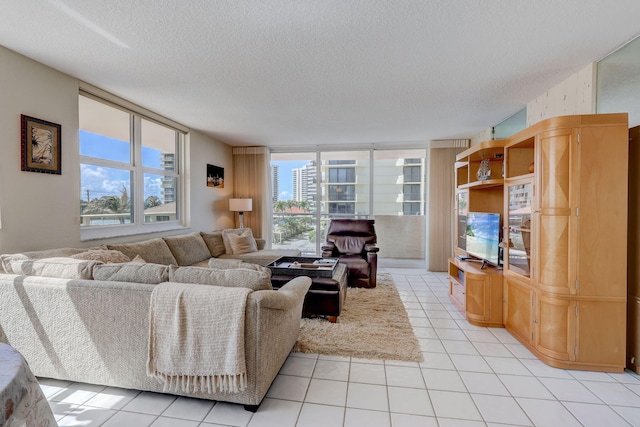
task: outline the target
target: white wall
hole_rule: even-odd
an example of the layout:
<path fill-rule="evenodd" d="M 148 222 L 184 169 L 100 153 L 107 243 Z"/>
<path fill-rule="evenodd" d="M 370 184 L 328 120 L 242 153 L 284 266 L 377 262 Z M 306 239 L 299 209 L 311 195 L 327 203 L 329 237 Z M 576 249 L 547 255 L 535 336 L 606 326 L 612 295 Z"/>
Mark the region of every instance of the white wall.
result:
<path fill-rule="evenodd" d="M 527 127 L 546 119 L 553 117 L 570 115 L 591 114 L 596 114 L 596 86 L 597 64 L 594 62 L 569 77 L 559 84 L 555 86 L 527 104 Z"/>
<path fill-rule="evenodd" d="M 594 62 L 573 74 L 557 85 L 551 88 L 527 104 L 527 127 L 551 117 L 570 115 L 591 114 L 596 114 L 596 101 L 597 63 Z M 492 139 L 492 128 L 490 127 L 471 138 L 471 146 Z"/>
<path fill-rule="evenodd" d="M 105 240 L 81 242 L 79 223 L 80 178 L 78 144 L 78 80 L 27 58 L 0 46 L 0 166 L 0 253 L 60 247 L 85 247 L 109 242 Z M 192 231 L 209 230 L 233 226 L 232 218 L 226 210 L 226 200 L 231 194 L 233 188 L 231 147 L 213 140 L 201 133 L 195 131 L 190 134 L 187 157 L 192 168 L 186 179 L 192 179 L 188 187 L 191 203 L 189 208 L 190 228 L 162 235 Z M 21 113 L 30 116 L 60 124 L 62 128 L 62 175 L 55 175 L 20 171 L 20 117 Z M 225 167 L 225 189 L 214 189 L 206 186 L 206 163 Z M 141 240 L 140 235 L 116 240 Z M 154 237 L 158 235 L 145 235 L 144 238 Z"/>
<path fill-rule="evenodd" d="M 232 147 L 214 141 L 200 132 L 191 130 L 190 135 L 189 149 L 191 162 L 190 175 L 186 178 L 190 184 L 190 191 L 191 229 L 199 231 L 215 230 L 234 227 L 234 218 L 232 213 L 228 211 L 228 203 L 227 199 L 233 197 L 232 154 Z M 207 171 L 207 164 L 223 167 L 225 180 L 223 189 L 207 187 L 206 183 Z"/>

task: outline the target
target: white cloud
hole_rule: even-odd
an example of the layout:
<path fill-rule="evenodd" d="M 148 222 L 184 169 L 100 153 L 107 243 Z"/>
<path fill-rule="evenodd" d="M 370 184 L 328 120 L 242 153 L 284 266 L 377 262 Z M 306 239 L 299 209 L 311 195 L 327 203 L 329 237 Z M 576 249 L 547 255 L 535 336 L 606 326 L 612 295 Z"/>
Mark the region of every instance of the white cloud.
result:
<path fill-rule="evenodd" d="M 162 189 L 162 177 L 157 175 L 145 175 L 144 180 L 144 195 L 145 199 L 150 196 L 154 195 L 162 199 L 163 190 Z"/>
<path fill-rule="evenodd" d="M 291 198 L 291 194 L 287 191 L 286 190 L 280 192 L 278 200 L 290 200 Z"/>
<path fill-rule="evenodd" d="M 113 195 L 120 196 L 123 185 L 129 190 L 130 197 L 133 191 L 130 188 L 130 173 L 129 171 L 91 165 L 81 164 L 81 198 L 87 201 L 87 189 L 89 192 L 89 198 L 92 199 L 108 195 Z M 162 176 L 153 174 L 145 174 L 144 179 L 144 198 L 154 195 L 163 200 Z"/>
<path fill-rule="evenodd" d="M 89 198 L 92 199 L 108 195 L 120 195 L 123 185 L 129 190 L 130 181 L 129 177 L 130 175 L 128 171 L 83 164 L 81 166 L 81 197 L 85 201 L 89 190 Z"/>

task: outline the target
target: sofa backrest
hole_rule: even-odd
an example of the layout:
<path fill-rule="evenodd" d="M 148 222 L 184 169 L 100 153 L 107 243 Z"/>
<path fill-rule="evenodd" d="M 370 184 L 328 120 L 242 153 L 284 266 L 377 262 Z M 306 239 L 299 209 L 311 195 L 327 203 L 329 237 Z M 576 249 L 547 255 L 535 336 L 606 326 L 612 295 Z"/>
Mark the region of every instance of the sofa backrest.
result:
<path fill-rule="evenodd" d="M 263 267 L 259 269 L 238 268 L 226 269 L 217 269 L 198 267 L 181 267 L 169 266 L 169 282 L 202 284 L 229 287 L 244 287 L 249 288 L 255 291 L 272 289 L 271 280 L 271 270 Z"/>
<path fill-rule="evenodd" d="M 190 233 L 188 234 L 180 235 L 163 238 L 177 262 L 177 265 L 184 266 L 192 265 L 210 258 L 212 256 L 202 236 L 198 233 Z"/>
<path fill-rule="evenodd" d="M 178 265 L 178 262 L 169 248 L 166 242 L 161 238 L 145 240 L 146 241 L 118 244 L 107 244 L 108 249 L 117 250 L 121 251 L 131 259 L 133 259 L 137 256 L 139 256 L 147 262 L 151 263 L 167 265 Z"/>

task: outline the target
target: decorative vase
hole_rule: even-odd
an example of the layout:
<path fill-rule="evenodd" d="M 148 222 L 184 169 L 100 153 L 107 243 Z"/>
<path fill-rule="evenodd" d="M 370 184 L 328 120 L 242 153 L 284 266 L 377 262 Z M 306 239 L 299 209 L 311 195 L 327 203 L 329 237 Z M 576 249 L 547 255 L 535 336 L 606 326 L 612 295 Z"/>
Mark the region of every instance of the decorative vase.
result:
<path fill-rule="evenodd" d="M 486 180 L 490 179 L 491 175 L 490 163 L 490 159 L 486 158 L 488 159 L 483 159 L 480 164 L 480 166 L 476 174 L 477 179 L 480 180 Z"/>

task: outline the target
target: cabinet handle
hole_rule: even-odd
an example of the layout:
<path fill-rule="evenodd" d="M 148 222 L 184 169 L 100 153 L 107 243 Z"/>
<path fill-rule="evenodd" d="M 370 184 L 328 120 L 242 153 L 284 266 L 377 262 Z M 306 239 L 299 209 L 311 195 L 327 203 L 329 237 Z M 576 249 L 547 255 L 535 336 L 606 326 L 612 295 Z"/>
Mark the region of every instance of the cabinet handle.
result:
<path fill-rule="evenodd" d="M 537 324 L 539 322 L 536 320 L 532 320 L 534 321 L 532 322 Z"/>

